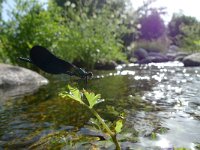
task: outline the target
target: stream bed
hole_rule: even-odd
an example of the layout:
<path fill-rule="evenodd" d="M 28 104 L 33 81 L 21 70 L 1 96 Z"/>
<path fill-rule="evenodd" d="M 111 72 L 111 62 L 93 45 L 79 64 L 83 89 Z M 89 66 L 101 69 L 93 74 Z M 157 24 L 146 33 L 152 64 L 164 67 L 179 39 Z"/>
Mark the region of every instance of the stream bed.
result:
<path fill-rule="evenodd" d="M 58 97 L 58 93 L 63 90 L 69 84 L 76 85 L 80 89 L 84 88 L 97 94 L 100 93 L 105 102 L 101 103 L 97 109 L 101 116 L 107 120 L 113 121 L 117 117 L 112 113 L 108 111 L 112 109 L 117 112 L 126 114 L 122 135 L 118 135 L 121 140 L 122 149 L 132 149 L 145 150 L 183 148 L 192 149 L 190 150 L 200 149 L 200 67 L 183 67 L 183 64 L 179 62 L 169 62 L 167 63 L 162 63 L 143 65 L 130 64 L 118 66 L 115 71 L 94 71 L 94 79 L 89 80 L 87 87 L 83 81 L 72 82 L 70 78 L 65 75 L 59 75 L 55 76 L 45 75 L 50 81 L 50 84 L 41 88 L 33 93 L 29 93 L 25 96 L 19 95 L 13 95 L 0 102 L 0 150 L 5 148 L 10 149 L 25 149 L 32 144 L 37 141 L 42 137 L 50 133 L 65 130 L 69 130 L 75 127 L 81 132 L 89 120 L 91 116 L 84 108 L 77 104 L 70 103 Z M 112 146 L 107 149 L 114 149 Z M 0 97 L 4 97 L 2 92 Z M 122 136 L 126 136 L 125 141 Z"/>

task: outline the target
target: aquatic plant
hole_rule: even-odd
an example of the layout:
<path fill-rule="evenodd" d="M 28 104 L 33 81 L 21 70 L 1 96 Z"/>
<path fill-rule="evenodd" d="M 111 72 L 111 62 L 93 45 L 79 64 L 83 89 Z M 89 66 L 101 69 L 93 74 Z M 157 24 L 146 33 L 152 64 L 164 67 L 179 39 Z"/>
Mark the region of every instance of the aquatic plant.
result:
<path fill-rule="evenodd" d="M 113 132 L 110 127 L 106 124 L 104 120 L 98 113 L 94 108 L 95 105 L 99 103 L 104 101 L 105 100 L 101 99 L 101 95 L 99 94 L 95 95 L 93 92 L 89 92 L 83 89 L 83 91 L 80 91 L 79 89 L 71 87 L 69 84 L 68 87 L 69 91 L 65 91 L 60 93 L 59 95 L 63 98 L 70 98 L 67 100 L 74 100 L 78 102 L 82 105 L 83 105 L 97 118 L 98 122 L 95 122 L 97 123 L 99 122 L 101 124 L 98 126 L 102 126 L 102 128 L 100 128 L 102 132 L 106 132 L 112 139 L 116 147 L 116 150 L 121 150 L 120 144 L 119 143 L 117 139 L 117 133 L 121 132 L 122 126 L 123 128 L 123 123 L 122 119 L 120 119 L 115 122 L 115 127 Z"/>

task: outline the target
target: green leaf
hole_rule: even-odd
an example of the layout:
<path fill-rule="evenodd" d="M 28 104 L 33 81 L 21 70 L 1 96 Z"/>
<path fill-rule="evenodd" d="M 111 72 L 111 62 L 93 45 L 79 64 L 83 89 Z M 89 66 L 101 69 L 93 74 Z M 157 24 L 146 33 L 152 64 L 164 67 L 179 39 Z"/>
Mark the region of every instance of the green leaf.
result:
<path fill-rule="evenodd" d="M 119 119 L 116 123 L 115 129 L 116 133 L 120 133 L 123 126 L 123 120 Z"/>
<path fill-rule="evenodd" d="M 84 90 L 84 96 L 85 94 L 87 101 L 88 99 L 89 104 L 89 108 L 93 108 L 94 105 L 99 103 L 100 102 L 102 101 L 98 101 L 101 97 L 101 95 L 99 94 L 95 95 L 94 93 L 90 93 Z"/>
<path fill-rule="evenodd" d="M 152 140 L 156 140 L 157 138 L 157 134 L 154 132 L 151 133 L 151 138 Z"/>
<path fill-rule="evenodd" d="M 68 97 L 81 103 L 84 104 L 84 103 L 81 98 L 82 93 L 76 88 L 74 88 L 69 85 L 68 86 L 69 92 L 67 94 Z"/>

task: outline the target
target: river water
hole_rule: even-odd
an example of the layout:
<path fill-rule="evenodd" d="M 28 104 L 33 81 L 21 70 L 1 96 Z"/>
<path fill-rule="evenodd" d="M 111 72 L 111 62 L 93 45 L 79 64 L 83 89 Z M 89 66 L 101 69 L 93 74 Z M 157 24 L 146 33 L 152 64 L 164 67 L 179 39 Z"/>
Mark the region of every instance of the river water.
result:
<path fill-rule="evenodd" d="M 126 114 L 124 127 L 118 139 L 126 137 L 126 140 L 121 140 L 122 149 L 170 149 L 184 147 L 190 149 L 198 149 L 196 146 L 200 144 L 200 67 L 185 68 L 182 63 L 176 62 L 169 62 L 167 63 L 162 63 L 143 65 L 140 66 L 135 64 L 124 65 L 118 66 L 115 71 L 100 71 L 94 72 L 94 79 L 90 80 L 87 86 L 81 81 L 77 81 L 76 84 L 80 89 L 83 88 L 96 93 L 100 93 L 105 102 L 99 105 L 99 112 L 106 120 L 114 120 L 114 115 L 107 110 L 115 109 L 118 112 L 123 112 Z M 50 80 L 50 84 L 41 88 L 33 93 L 29 93 L 25 96 L 19 95 L 13 95 L 0 103 L 0 149 L 7 147 L 10 149 L 22 149 L 32 144 L 41 137 L 53 132 L 75 127 L 82 128 L 88 121 L 91 116 L 83 108 L 76 104 L 70 104 L 66 101 L 58 97 L 58 93 L 65 88 L 67 84 L 71 84 L 73 79 L 70 79 L 64 75 L 54 76 L 45 75 Z M 1 93 L 0 97 L 3 97 L 3 93 Z M 132 140 L 134 136 L 136 140 Z"/>

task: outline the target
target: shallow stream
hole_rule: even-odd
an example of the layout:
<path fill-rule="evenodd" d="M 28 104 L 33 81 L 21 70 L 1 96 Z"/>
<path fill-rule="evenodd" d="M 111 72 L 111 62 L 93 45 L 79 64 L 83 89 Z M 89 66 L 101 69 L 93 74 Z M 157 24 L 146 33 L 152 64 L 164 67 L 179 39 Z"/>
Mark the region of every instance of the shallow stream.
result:
<path fill-rule="evenodd" d="M 77 85 L 80 89 L 84 88 L 95 93 L 100 93 L 105 102 L 99 105 L 99 113 L 106 119 L 112 121 L 116 116 L 108 111 L 112 108 L 119 112 L 125 112 L 126 115 L 124 127 L 122 132 L 127 136 L 126 140 L 122 140 L 121 144 L 123 149 L 170 149 L 184 147 L 190 149 L 199 149 L 195 146 L 200 145 L 200 67 L 187 68 L 178 62 L 167 62 L 169 63 L 150 64 L 141 66 L 133 64 L 118 66 L 116 71 L 100 71 L 94 72 L 95 78 L 89 81 L 87 88 L 83 81 L 78 81 Z M 41 88 L 33 93 L 28 93 L 24 96 L 20 95 L 12 95 L 5 100 L 4 93 L 0 95 L 4 100 L 0 101 L 0 150 L 9 145 L 9 149 L 22 149 L 32 144 L 40 138 L 48 134 L 56 131 L 67 130 L 76 127 L 81 129 L 88 121 L 91 116 L 84 108 L 77 104 L 70 103 L 58 97 L 58 93 L 66 87 L 66 85 L 72 82 L 66 75 L 53 76 L 45 75 L 50 80 L 50 84 Z M 132 140 L 134 136 L 138 140 Z"/>

